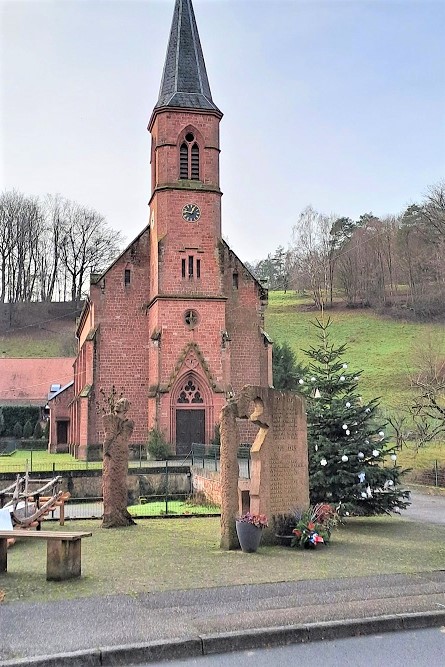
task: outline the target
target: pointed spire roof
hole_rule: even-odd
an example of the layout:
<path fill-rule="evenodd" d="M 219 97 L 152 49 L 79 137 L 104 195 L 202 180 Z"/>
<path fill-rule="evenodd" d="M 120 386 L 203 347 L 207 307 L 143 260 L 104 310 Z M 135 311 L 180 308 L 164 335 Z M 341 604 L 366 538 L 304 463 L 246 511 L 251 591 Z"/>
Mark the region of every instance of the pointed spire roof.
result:
<path fill-rule="evenodd" d="M 199 109 L 216 111 L 221 113 L 213 102 L 208 79 L 193 8 L 191 0 L 176 0 L 170 36 L 158 100 L 155 109 L 162 107 L 177 107 L 191 109 Z"/>

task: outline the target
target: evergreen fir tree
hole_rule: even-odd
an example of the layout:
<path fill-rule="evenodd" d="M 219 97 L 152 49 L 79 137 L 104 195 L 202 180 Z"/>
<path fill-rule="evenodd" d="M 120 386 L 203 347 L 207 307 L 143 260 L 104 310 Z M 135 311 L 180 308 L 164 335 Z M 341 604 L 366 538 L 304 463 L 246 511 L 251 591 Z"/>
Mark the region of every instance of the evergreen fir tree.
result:
<path fill-rule="evenodd" d="M 401 469 L 396 463 L 396 448 L 388 442 L 385 432 L 385 424 L 379 423 L 377 410 L 379 403 L 378 398 L 364 403 L 358 392 L 358 383 L 362 372 L 351 373 L 343 359 L 346 349 L 345 344 L 337 347 L 330 342 L 328 329 L 331 323 L 329 319 L 326 323 L 317 319 L 314 324 L 318 330 L 319 345 L 305 351 L 310 360 L 307 372 L 299 381 L 299 388 L 307 400 L 310 493 L 311 503 L 328 502 L 340 505 L 343 512 L 361 515 L 376 515 L 404 509 L 409 503 L 409 491 L 400 488 Z"/>
<path fill-rule="evenodd" d="M 23 428 L 20 422 L 16 422 L 14 425 L 13 429 L 13 433 L 14 437 L 19 438 L 21 438 L 23 434 Z"/>
<path fill-rule="evenodd" d="M 38 420 L 35 425 L 33 433 L 35 439 L 39 439 L 42 438 L 43 432 L 40 421 Z"/>
<path fill-rule="evenodd" d="M 31 422 L 28 420 L 27 420 L 24 425 L 23 430 L 23 437 L 26 439 L 32 438 L 31 437 L 33 433 L 33 428 Z"/>
<path fill-rule="evenodd" d="M 297 361 L 296 355 L 287 343 L 279 344 L 277 343 L 273 345 L 272 354 L 273 378 L 274 388 L 280 390 L 287 390 L 291 391 L 299 388 L 298 380 L 305 371 L 305 367 Z"/>

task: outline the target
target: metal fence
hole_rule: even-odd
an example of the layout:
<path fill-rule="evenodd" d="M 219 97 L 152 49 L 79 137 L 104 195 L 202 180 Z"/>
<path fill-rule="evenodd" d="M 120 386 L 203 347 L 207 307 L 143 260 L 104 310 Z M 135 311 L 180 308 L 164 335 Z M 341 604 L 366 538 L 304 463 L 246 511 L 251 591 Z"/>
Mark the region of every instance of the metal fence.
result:
<path fill-rule="evenodd" d="M 214 516 L 220 514 L 220 509 L 217 505 L 207 504 L 202 499 L 191 494 L 181 493 L 140 496 L 136 502 L 127 508 L 129 512 L 135 519 L 176 517 L 187 516 Z M 103 499 L 99 497 L 91 497 L 89 498 L 72 498 L 65 502 L 64 511 L 66 520 L 102 519 L 103 513 Z M 46 516 L 45 520 L 58 521 L 60 517 L 59 508 L 55 508 L 51 513 Z"/>
<path fill-rule="evenodd" d="M 50 459 L 42 460 L 41 452 L 37 453 L 32 451 L 27 451 L 26 456 L 18 458 L 11 458 L 11 454 L 4 455 L 0 455 L 0 473 L 8 474 L 23 473 L 27 470 L 31 472 L 59 473 L 75 471 L 94 470 L 102 470 L 103 464 L 102 460 L 74 460 L 68 461 L 64 460 L 63 455 L 53 455 L 60 456 L 60 460 L 55 461 Z M 129 461 L 129 467 L 133 469 L 152 468 L 168 465 L 173 466 L 190 465 L 191 461 L 191 453 L 185 457 L 173 457 L 167 461 L 156 461 L 147 458 L 144 446 L 132 447 L 132 457 Z"/>
<path fill-rule="evenodd" d="M 445 463 L 441 464 L 438 460 L 434 460 L 431 467 L 425 468 L 421 470 L 415 470 L 407 474 L 407 481 L 418 484 L 445 488 Z"/>
<path fill-rule="evenodd" d="M 182 485 L 180 493 L 177 489 L 177 474 L 171 470 L 170 462 L 165 462 L 161 482 L 156 488 L 156 492 L 150 493 L 137 497 L 133 496 L 128 508 L 129 513 L 136 518 L 145 518 L 191 516 L 210 516 L 220 514 L 220 508 L 207 502 L 200 494 L 193 494 L 191 474 L 187 474 L 187 483 Z M 84 498 L 71 498 L 64 503 L 64 515 L 66 520 L 87 519 L 100 519 L 103 514 L 103 499 L 99 497 L 88 497 Z M 60 508 L 56 508 L 44 519 L 57 521 L 60 517 Z M 160 463 L 156 462 L 159 470 Z"/>
<path fill-rule="evenodd" d="M 193 443 L 191 453 L 191 459 L 192 465 L 197 466 L 210 471 L 219 472 L 220 468 L 220 450 L 219 446 L 211 445 L 211 446 Z M 243 479 L 250 479 L 250 445 L 247 444 L 239 446 L 238 451 L 239 477 Z"/>

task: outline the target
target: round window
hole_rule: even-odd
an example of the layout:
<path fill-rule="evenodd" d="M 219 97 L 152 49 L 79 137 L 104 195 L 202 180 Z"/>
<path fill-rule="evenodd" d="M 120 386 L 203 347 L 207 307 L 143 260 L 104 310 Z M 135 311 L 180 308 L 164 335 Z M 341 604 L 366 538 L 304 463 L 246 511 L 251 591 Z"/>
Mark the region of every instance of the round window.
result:
<path fill-rule="evenodd" d="M 184 315 L 184 322 L 189 329 L 193 329 L 198 325 L 199 321 L 198 313 L 194 310 L 187 310 Z"/>
<path fill-rule="evenodd" d="M 186 141 L 190 143 L 194 141 L 194 137 L 193 133 L 189 132 L 190 133 L 187 133 L 185 137 Z"/>

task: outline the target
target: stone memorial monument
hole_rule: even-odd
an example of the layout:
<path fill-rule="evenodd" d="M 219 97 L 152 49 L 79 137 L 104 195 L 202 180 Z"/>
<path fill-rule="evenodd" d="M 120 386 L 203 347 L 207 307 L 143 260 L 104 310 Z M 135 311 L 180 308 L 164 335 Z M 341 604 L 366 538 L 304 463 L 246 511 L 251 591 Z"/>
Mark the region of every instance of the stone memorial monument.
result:
<path fill-rule="evenodd" d="M 239 443 L 237 419 L 248 419 L 260 428 L 251 448 L 250 486 L 250 512 L 254 514 L 265 514 L 269 520 L 269 527 L 264 531 L 263 543 L 274 544 L 275 540 L 272 517 L 299 508 L 306 508 L 309 504 L 309 489 L 306 415 L 304 398 L 294 393 L 277 391 L 271 388 L 247 385 L 222 409 L 220 421 L 221 429 L 220 469 L 221 483 L 221 549 L 236 549 L 239 545 L 235 527 L 236 516 L 241 513 L 240 494 L 238 488 L 238 465 L 237 454 Z"/>
<path fill-rule="evenodd" d="M 115 404 L 111 412 L 103 416 L 105 435 L 103 450 L 103 476 L 102 481 L 104 509 L 102 527 L 107 528 L 127 526 L 136 524 L 127 510 L 127 482 L 129 451 L 129 440 L 133 431 L 134 422 L 126 418 L 126 414 L 130 406 L 129 400 L 121 397 Z"/>

